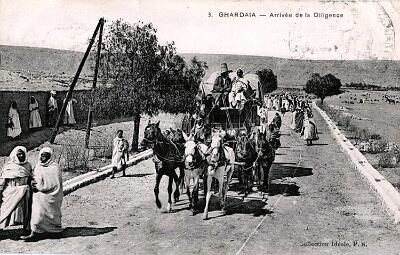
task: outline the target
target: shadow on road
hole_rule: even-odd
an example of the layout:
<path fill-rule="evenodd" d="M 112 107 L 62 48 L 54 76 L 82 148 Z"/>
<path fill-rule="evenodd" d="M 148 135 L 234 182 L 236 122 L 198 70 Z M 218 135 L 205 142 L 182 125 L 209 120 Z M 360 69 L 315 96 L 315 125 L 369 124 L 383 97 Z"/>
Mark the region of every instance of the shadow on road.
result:
<path fill-rule="evenodd" d="M 323 143 L 320 144 L 314 143 L 310 146 L 326 146 L 330 144 L 321 144 Z"/>
<path fill-rule="evenodd" d="M 144 177 L 149 175 L 153 175 L 153 173 L 144 173 L 140 174 L 128 174 L 124 176 L 119 177 L 121 178 L 130 177 L 139 177 L 137 178 Z"/>
<path fill-rule="evenodd" d="M 266 214 L 270 214 L 273 212 L 263 208 L 268 204 L 260 200 L 256 199 L 247 201 L 244 201 L 241 199 L 229 197 L 227 199 L 227 204 L 225 210 L 225 215 L 242 214 L 251 214 L 256 217 L 261 216 L 265 216 Z"/>
<path fill-rule="evenodd" d="M 271 183 L 269 189 L 269 196 L 273 196 L 281 194 L 285 196 L 298 196 L 300 195 L 299 188 L 300 187 L 295 184 L 291 183 L 287 184 L 288 183 L 282 183 L 274 184 L 276 183 Z"/>
<path fill-rule="evenodd" d="M 232 197 L 228 196 L 226 201 L 225 212 L 221 211 L 221 214 L 214 216 L 209 216 L 209 219 L 218 218 L 236 214 L 251 214 L 255 217 L 263 216 L 274 213 L 270 210 L 263 208 L 268 204 L 260 199 L 247 199 L 244 201 L 240 198 Z M 220 207 L 218 202 L 216 198 L 215 198 L 210 201 L 209 212 L 220 211 Z M 204 213 L 204 199 L 200 199 L 201 208 L 197 208 L 199 213 Z"/>
<path fill-rule="evenodd" d="M 45 239 L 60 239 L 72 237 L 96 236 L 111 232 L 117 228 L 115 227 L 106 227 L 102 228 L 88 227 L 68 227 L 63 230 L 61 237 L 53 238 L 49 238 L 43 237 L 42 236 L 40 240 Z M 20 240 L 20 236 L 26 235 L 30 234 L 21 228 L 18 229 L 16 229 L 4 230 L 0 232 L 0 240 L 4 240 L 8 239 L 13 240 Z"/>
<path fill-rule="evenodd" d="M 17 229 L 12 229 L 4 230 L 0 231 L 0 240 L 4 240 L 8 239 L 13 240 L 19 240 L 20 236 L 29 234 L 29 233 L 25 231 L 21 228 Z"/>
<path fill-rule="evenodd" d="M 89 227 L 68 227 L 64 229 L 63 234 L 61 238 L 77 237 L 92 236 L 96 236 L 111 232 L 115 230 L 117 228 L 115 227 L 105 227 L 101 228 Z"/>
<path fill-rule="evenodd" d="M 271 167 L 270 174 L 270 178 L 273 179 L 280 179 L 286 177 L 296 177 L 309 176 L 313 174 L 312 172 L 312 168 L 308 168 L 296 166 L 291 165 L 293 164 L 283 163 L 273 163 L 273 166 Z"/>

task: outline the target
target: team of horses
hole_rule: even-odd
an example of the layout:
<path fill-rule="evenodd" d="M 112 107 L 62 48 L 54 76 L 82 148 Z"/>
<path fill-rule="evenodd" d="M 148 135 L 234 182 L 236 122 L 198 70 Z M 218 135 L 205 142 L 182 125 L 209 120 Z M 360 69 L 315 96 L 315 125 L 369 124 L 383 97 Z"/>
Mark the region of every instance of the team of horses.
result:
<path fill-rule="evenodd" d="M 141 146 L 152 149 L 156 173 L 156 182 L 154 190 L 157 208 L 161 208 L 161 203 L 159 197 L 159 185 L 163 175 L 169 176 L 168 189 L 168 203 L 167 210 L 172 212 L 172 199 L 173 183 L 175 183 L 174 202 L 178 202 L 180 195 L 179 187 L 185 185 L 187 194 L 189 198 L 189 206 L 194 216 L 198 213 L 199 201 L 198 196 L 200 179 L 203 178 L 204 192 L 206 202 L 202 219 L 208 219 L 208 211 L 210 199 L 213 194 L 219 197 L 220 207 L 224 211 L 226 202 L 226 196 L 233 173 L 237 168 L 239 180 L 245 187 L 245 196 L 253 188 L 253 182 L 257 183 L 259 191 L 264 192 L 269 190 L 269 172 L 275 157 L 276 148 L 273 142 L 268 139 L 265 133 L 256 130 L 250 134 L 244 131 L 212 129 L 205 126 L 196 133 L 189 136 L 180 130 L 171 132 L 168 136 L 162 132 L 159 126 L 159 122 L 153 123 L 149 122 L 144 131 L 144 136 Z M 193 188 L 190 192 L 190 182 L 194 183 Z M 179 169 L 179 176 L 178 176 L 175 169 Z M 212 187 L 219 192 L 212 192 Z M 213 181 L 215 178 L 218 182 Z"/>

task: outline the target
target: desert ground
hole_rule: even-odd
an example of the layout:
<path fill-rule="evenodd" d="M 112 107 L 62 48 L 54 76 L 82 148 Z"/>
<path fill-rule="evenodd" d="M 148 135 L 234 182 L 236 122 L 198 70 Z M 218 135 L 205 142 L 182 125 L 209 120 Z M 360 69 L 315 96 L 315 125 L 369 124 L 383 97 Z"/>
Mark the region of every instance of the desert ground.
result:
<path fill-rule="evenodd" d="M 77 190 L 64 198 L 63 215 L 64 237 L 58 240 L 43 240 L 36 243 L 26 243 L 16 240 L 19 230 L 1 231 L 0 252 L 5 253 L 122 254 L 399 254 L 399 226 L 393 225 L 391 220 L 383 210 L 382 206 L 368 185 L 351 165 L 331 136 L 324 122 L 319 115 L 315 116 L 319 130 L 320 139 L 312 146 L 305 146 L 305 141 L 289 128 L 292 113 L 287 113 L 283 119 L 282 136 L 282 148 L 278 149 L 277 157 L 272 169 L 273 187 L 272 192 L 263 199 L 258 192 L 252 193 L 244 200 L 234 178 L 228 195 L 227 210 L 225 214 L 219 211 L 217 199 L 213 197 L 208 221 L 203 221 L 201 213 L 191 217 L 187 197 L 183 194 L 171 213 L 166 212 L 166 188 L 167 180 L 163 178 L 160 190 L 163 207 L 160 211 L 156 208 L 153 191 L 155 181 L 154 166 L 150 159 L 128 169 L 128 177 L 105 180 Z M 204 206 L 204 198 L 200 195 L 200 204 Z"/>
<path fill-rule="evenodd" d="M 379 134 L 384 139 L 390 143 L 400 144 L 400 92 L 396 91 L 377 91 L 355 90 L 349 90 L 346 93 L 328 98 L 325 102 L 325 104 L 340 108 L 342 112 L 353 116 L 352 122 L 358 127 L 369 130 L 371 134 Z M 389 168 L 380 167 L 378 163 L 380 154 L 364 153 L 369 162 L 399 190 L 400 190 L 400 166 Z M 390 104 L 386 101 L 385 96 L 397 101 L 395 104 Z M 362 98 L 363 103 L 359 103 Z"/>
<path fill-rule="evenodd" d="M 377 91 L 355 90 L 350 90 L 340 95 L 334 96 L 326 99 L 325 103 L 344 108 L 348 112 L 360 118 L 354 120 L 359 127 L 369 129 L 374 133 L 379 134 L 386 137 L 389 141 L 400 142 L 400 129 L 398 128 L 400 125 L 400 92 L 396 91 Z M 383 97 L 386 95 L 399 103 L 393 104 L 389 104 Z M 361 98 L 365 102 L 359 103 Z"/>

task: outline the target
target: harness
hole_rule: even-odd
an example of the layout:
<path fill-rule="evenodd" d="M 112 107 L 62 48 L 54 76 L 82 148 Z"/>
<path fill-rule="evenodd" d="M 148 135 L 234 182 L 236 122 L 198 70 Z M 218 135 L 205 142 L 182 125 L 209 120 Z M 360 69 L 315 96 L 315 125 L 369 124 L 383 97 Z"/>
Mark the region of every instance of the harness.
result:
<path fill-rule="evenodd" d="M 204 163 L 204 162 L 206 158 L 205 154 L 201 151 L 200 144 L 198 143 L 195 148 L 196 148 L 194 153 L 191 153 L 185 154 L 185 157 L 190 156 L 192 156 L 194 160 L 193 168 L 191 169 L 198 168 Z M 197 157 L 196 156 L 196 151 L 200 158 L 200 160 L 195 160 L 199 158 Z"/>
<path fill-rule="evenodd" d="M 224 146 L 222 144 L 219 149 L 220 156 L 220 160 L 218 162 L 214 162 L 211 160 L 211 156 L 210 154 L 207 158 L 207 163 L 215 169 L 216 168 L 224 166 L 226 167 L 228 164 L 228 160 L 225 155 L 225 150 L 226 150 Z M 213 149 L 215 149 L 214 147 Z"/>
<path fill-rule="evenodd" d="M 171 140 L 167 138 L 163 135 L 161 134 L 162 137 L 166 140 L 168 140 L 166 142 L 157 140 L 158 139 L 150 140 L 144 137 L 143 140 L 144 140 L 150 144 L 153 144 L 153 152 L 156 157 L 155 159 L 153 155 L 153 161 L 156 163 L 160 163 L 160 161 L 167 161 L 179 163 L 183 163 L 184 162 L 183 155 L 181 155 L 179 150 L 176 144 Z M 172 151 L 168 151 L 168 153 L 166 157 L 161 156 L 161 155 L 154 150 L 154 147 L 158 144 L 171 144 L 175 147 L 176 151 L 176 154 L 173 154 L 170 158 L 171 152 Z M 176 158 L 181 158 L 181 160 L 176 160 Z"/>

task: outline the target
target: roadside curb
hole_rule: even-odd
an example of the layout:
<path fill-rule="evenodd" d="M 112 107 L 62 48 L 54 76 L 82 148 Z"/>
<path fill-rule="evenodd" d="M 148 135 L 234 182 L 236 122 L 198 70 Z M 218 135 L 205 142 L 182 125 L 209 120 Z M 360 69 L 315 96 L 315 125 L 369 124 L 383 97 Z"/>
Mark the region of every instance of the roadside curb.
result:
<path fill-rule="evenodd" d="M 362 154 L 346 137 L 337 127 L 335 124 L 324 111 L 317 106 L 315 102 L 312 102 L 313 108 L 317 110 L 323 118 L 327 124 L 330 130 L 332 135 L 337 142 L 341 147 L 342 151 L 346 153 L 350 158 L 351 161 L 360 174 L 369 181 L 370 188 L 376 192 L 382 204 L 389 215 L 394 219 L 394 223 L 397 224 L 400 222 L 400 193 L 394 188 L 392 184 L 387 181 L 367 160 Z"/>
<path fill-rule="evenodd" d="M 72 192 L 80 188 L 99 181 L 111 175 L 113 170 L 111 164 L 101 168 L 96 171 L 92 171 L 81 175 L 66 181 L 63 184 L 64 187 L 63 190 L 64 195 L 70 194 Z M 150 158 L 154 155 L 151 149 L 150 149 L 137 154 L 131 159 L 127 163 L 127 167 L 132 166 L 137 164 L 140 162 Z"/>

